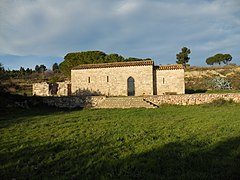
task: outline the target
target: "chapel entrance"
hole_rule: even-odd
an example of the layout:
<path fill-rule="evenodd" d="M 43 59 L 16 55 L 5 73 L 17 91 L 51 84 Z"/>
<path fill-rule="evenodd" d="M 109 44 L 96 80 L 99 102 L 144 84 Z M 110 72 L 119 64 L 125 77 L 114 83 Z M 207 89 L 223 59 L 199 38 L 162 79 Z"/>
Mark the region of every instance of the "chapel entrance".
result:
<path fill-rule="evenodd" d="M 134 78 L 130 77 L 129 77 L 127 81 L 127 84 L 128 96 L 135 96 L 135 85 Z"/>

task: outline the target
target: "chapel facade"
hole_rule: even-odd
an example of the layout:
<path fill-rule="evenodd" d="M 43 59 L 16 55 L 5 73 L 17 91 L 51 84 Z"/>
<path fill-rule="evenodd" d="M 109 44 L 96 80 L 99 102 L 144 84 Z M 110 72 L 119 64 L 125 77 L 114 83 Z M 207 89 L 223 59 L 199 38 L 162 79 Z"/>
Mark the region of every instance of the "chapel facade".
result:
<path fill-rule="evenodd" d="M 142 60 L 144 61 L 120 62 L 109 63 L 95 64 L 87 64 L 81 65 L 76 67 L 71 70 L 71 91 L 73 95 L 95 95 L 118 96 L 137 96 L 152 95 L 175 94 L 185 94 L 184 70 L 183 66 L 178 64 L 174 65 L 154 65 L 154 60 Z"/>

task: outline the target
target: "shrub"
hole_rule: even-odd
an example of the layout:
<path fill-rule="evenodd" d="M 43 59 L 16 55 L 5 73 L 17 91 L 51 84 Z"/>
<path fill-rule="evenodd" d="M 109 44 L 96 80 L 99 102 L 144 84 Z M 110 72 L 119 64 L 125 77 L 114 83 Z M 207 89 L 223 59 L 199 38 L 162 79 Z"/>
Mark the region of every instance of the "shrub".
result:
<path fill-rule="evenodd" d="M 212 81 L 211 79 L 211 84 L 213 89 L 232 89 L 230 81 L 229 81 L 226 79 L 219 77 L 214 78 Z"/>
<path fill-rule="evenodd" d="M 210 103 L 207 105 L 216 106 L 222 106 L 231 104 L 235 104 L 236 103 L 232 100 L 234 99 L 226 100 L 224 98 L 220 98 L 215 100 L 214 100 Z"/>

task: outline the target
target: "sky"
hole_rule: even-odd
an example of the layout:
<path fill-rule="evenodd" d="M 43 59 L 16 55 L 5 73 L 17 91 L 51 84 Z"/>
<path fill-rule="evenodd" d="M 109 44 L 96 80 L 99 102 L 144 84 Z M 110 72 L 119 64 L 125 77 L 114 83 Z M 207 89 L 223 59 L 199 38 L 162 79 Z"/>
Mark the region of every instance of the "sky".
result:
<path fill-rule="evenodd" d="M 180 52 L 182 47 L 188 47 L 191 51 L 189 64 L 196 66 L 206 66 L 205 59 L 218 53 L 227 53 L 231 54 L 233 58 L 232 63 L 240 64 L 240 0 L 0 0 L 0 62 L 4 65 L 5 69 L 19 69 L 21 66 L 25 68 L 34 68 L 36 64 L 45 64 L 49 69 L 54 62 L 59 63 L 63 61 L 66 54 L 70 52 L 79 52 L 93 50 L 97 50 L 102 51 L 108 54 L 116 53 L 124 57 L 149 58 L 153 59 L 156 64 L 172 64 L 176 63 L 176 54 Z"/>

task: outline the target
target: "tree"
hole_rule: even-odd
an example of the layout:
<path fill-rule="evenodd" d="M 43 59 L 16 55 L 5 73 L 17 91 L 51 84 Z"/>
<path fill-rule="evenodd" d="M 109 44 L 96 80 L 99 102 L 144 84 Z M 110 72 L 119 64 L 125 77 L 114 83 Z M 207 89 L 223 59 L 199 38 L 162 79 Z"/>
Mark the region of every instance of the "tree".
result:
<path fill-rule="evenodd" d="M 72 68 L 82 64 L 91 64 L 104 63 L 117 62 L 134 61 L 141 60 L 143 59 L 134 58 L 130 58 L 126 59 L 123 57 L 117 54 L 111 54 L 107 55 L 107 54 L 101 51 L 88 51 L 84 52 L 81 52 L 69 53 L 64 57 L 64 61 L 58 65 L 61 73 L 67 76 L 70 76 L 70 73 Z"/>
<path fill-rule="evenodd" d="M 2 63 L 0 63 L 0 73 L 4 73 L 5 71 L 4 67 Z"/>
<path fill-rule="evenodd" d="M 222 59 L 224 64 L 227 64 L 227 66 L 232 59 L 232 56 L 229 54 L 224 54 Z"/>
<path fill-rule="evenodd" d="M 59 71 L 59 67 L 58 63 L 54 63 L 52 67 L 52 71 L 55 73 L 58 73 Z"/>
<path fill-rule="evenodd" d="M 4 67 L 2 63 L 0 63 L 0 79 L 2 79 L 4 77 L 5 71 Z M 1 85 L 1 81 L 0 83 Z"/>
<path fill-rule="evenodd" d="M 24 67 L 20 67 L 19 71 L 19 75 L 23 77 L 25 73 L 25 71 Z"/>
<path fill-rule="evenodd" d="M 99 63 L 103 63 L 106 55 L 104 52 L 98 51 L 88 51 L 84 52 L 79 52 L 69 53 L 64 57 L 64 61 L 59 65 L 60 71 L 62 73 L 68 76 L 69 76 L 72 68 L 82 64 L 88 64 Z"/>
<path fill-rule="evenodd" d="M 215 58 L 214 57 L 210 57 L 206 59 L 206 63 L 209 65 L 213 65 L 215 62 Z"/>
<path fill-rule="evenodd" d="M 128 58 L 124 60 L 127 61 L 138 61 L 142 60 L 142 59 L 131 57 Z"/>
<path fill-rule="evenodd" d="M 40 65 L 36 65 L 35 67 L 35 71 L 38 72 L 39 72 L 40 67 L 38 66 Z"/>
<path fill-rule="evenodd" d="M 221 53 L 217 54 L 213 56 L 209 57 L 206 59 L 206 63 L 209 65 L 218 64 L 220 65 L 222 63 L 227 64 L 232 60 L 232 56 L 229 54 L 219 54 Z"/>
<path fill-rule="evenodd" d="M 121 56 L 117 54 L 110 54 L 106 56 L 105 55 L 104 62 L 108 63 L 113 62 L 123 62 L 124 61 L 124 57 Z"/>
<path fill-rule="evenodd" d="M 39 66 L 39 72 L 43 72 L 42 73 L 46 71 L 47 70 L 46 66 L 42 64 L 42 65 Z"/>
<path fill-rule="evenodd" d="M 20 73 L 22 73 L 22 75 L 25 71 L 24 67 L 20 67 L 20 71 L 19 69 Z"/>
<path fill-rule="evenodd" d="M 43 65 L 36 65 L 35 67 L 35 71 L 39 73 L 42 73 L 46 71 L 47 70 L 46 66 L 42 64 Z"/>
<path fill-rule="evenodd" d="M 191 58 L 187 56 L 191 53 L 190 49 L 186 48 L 188 47 L 184 47 L 183 46 L 182 51 L 177 54 L 176 55 L 176 59 L 177 59 L 176 63 L 178 64 L 182 64 L 185 68 L 186 66 L 186 65 L 189 61 L 190 59 Z"/>
<path fill-rule="evenodd" d="M 27 68 L 25 72 L 28 74 L 32 74 L 32 69 L 28 68 Z"/>

